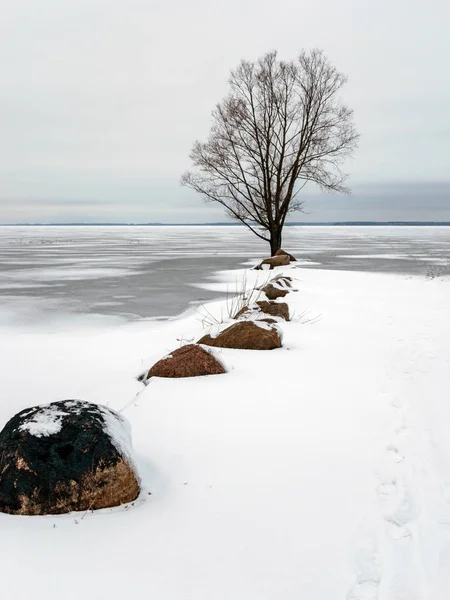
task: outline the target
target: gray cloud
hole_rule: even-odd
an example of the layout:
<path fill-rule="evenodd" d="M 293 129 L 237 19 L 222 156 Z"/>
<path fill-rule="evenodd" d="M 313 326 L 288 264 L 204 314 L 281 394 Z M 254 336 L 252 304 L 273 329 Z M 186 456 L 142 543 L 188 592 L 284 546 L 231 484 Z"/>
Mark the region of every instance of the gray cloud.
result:
<path fill-rule="evenodd" d="M 8 223 L 29 222 L 144 222 L 189 223 L 227 221 L 221 206 L 204 202 L 190 190 L 181 189 L 174 195 L 174 187 L 170 181 L 156 183 L 152 181 L 142 182 L 134 187 L 125 183 L 112 185 L 106 182 L 97 184 L 102 193 L 95 197 L 88 196 L 84 185 L 71 191 L 76 195 L 64 198 L 57 190 L 54 195 L 40 198 L 24 197 L 7 202 Z M 305 201 L 304 212 L 291 214 L 290 220 L 309 222 L 321 221 L 384 220 L 450 221 L 450 183 L 425 182 L 421 183 L 370 184 L 356 185 L 351 196 L 321 194 L 308 192 L 303 195 Z"/>
<path fill-rule="evenodd" d="M 401 183 L 356 185 L 351 196 L 313 195 L 305 195 L 304 214 L 292 216 L 295 220 L 304 221 L 349 221 L 353 220 L 366 221 L 450 221 L 450 183 L 428 182 L 419 183 Z"/>
<path fill-rule="evenodd" d="M 447 64 L 450 47 L 447 31 L 450 9 L 445 0 L 399 0 L 395 1 L 323 0 L 316 2 L 253 0 L 212 3 L 207 1 L 101 0 L 18 0 L 1 7 L 0 42 L 2 92 L 0 102 L 0 222 L 81 220 L 142 221 L 198 221 L 223 220 L 222 209 L 204 204 L 178 184 L 180 174 L 189 166 L 188 154 L 193 141 L 207 134 L 212 106 L 226 93 L 228 72 L 242 57 L 254 58 L 275 47 L 283 58 L 293 58 L 301 47 L 321 46 L 337 66 L 350 76 L 344 97 L 355 110 L 355 117 L 362 135 L 359 151 L 346 168 L 352 175 L 353 198 L 331 198 L 314 195 L 303 218 L 314 220 L 346 220 L 368 218 L 419 219 L 450 218 L 448 200 L 450 141 L 450 83 Z"/>

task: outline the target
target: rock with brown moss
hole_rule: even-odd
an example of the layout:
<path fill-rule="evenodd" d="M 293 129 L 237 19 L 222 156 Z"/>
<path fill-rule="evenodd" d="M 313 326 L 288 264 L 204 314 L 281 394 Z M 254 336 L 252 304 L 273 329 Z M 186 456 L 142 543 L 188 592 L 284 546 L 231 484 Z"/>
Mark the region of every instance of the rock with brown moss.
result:
<path fill-rule="evenodd" d="M 78 400 L 65 400 L 24 410 L 12 418 L 0 433 L 0 511 L 11 514 L 24 515 L 40 515 L 92 510 L 116 506 L 135 500 L 141 488 L 131 457 L 131 438 L 128 423 L 122 416 L 106 407 Z"/>
<path fill-rule="evenodd" d="M 200 344 L 225 348 L 257 350 L 270 350 L 281 347 L 282 343 L 281 335 L 279 331 L 276 327 L 272 327 L 265 323 L 259 323 L 252 321 L 239 321 L 222 331 L 216 336 L 207 335 L 201 338 L 198 342 Z"/>
<path fill-rule="evenodd" d="M 210 352 L 198 345 L 194 344 L 188 344 L 172 352 L 166 357 L 156 363 L 149 371 L 147 375 L 147 379 L 151 377 L 180 378 L 222 374 L 226 372 L 222 364 Z"/>
<path fill-rule="evenodd" d="M 265 270 L 263 269 L 271 270 L 276 267 L 285 266 L 289 265 L 290 261 L 289 256 L 285 255 L 276 256 L 265 259 L 258 265 L 254 268 L 257 270 Z"/>
<path fill-rule="evenodd" d="M 257 301 L 256 303 L 262 312 L 275 317 L 279 317 L 287 321 L 291 320 L 290 319 L 289 310 L 288 304 L 284 302 L 264 301 Z"/>
<path fill-rule="evenodd" d="M 255 311 L 256 309 L 256 305 L 251 306 L 245 305 L 231 318 L 238 320 L 242 317 L 248 317 L 250 313 Z"/>
<path fill-rule="evenodd" d="M 278 323 L 278 320 L 272 317 L 266 317 L 262 316 L 264 317 L 258 319 L 259 322 L 263 322 L 269 324 L 274 324 Z M 261 313 L 262 315 L 265 313 Z"/>
<path fill-rule="evenodd" d="M 274 256 L 288 256 L 290 262 L 296 262 L 297 259 L 292 255 L 288 253 L 281 249 L 278 249 Z"/>
<path fill-rule="evenodd" d="M 278 275 L 278 276 L 272 278 L 269 283 L 277 283 L 282 286 L 280 287 L 288 288 L 292 288 L 292 284 L 293 280 L 292 277 L 282 275 Z"/>
<path fill-rule="evenodd" d="M 289 290 L 284 288 L 278 282 L 270 283 L 270 282 L 262 288 L 262 290 L 270 301 L 276 300 L 278 298 L 286 296 L 289 292 Z"/>
<path fill-rule="evenodd" d="M 282 302 L 266 301 L 257 301 L 254 305 L 248 306 L 244 306 L 233 318 L 238 319 L 242 318 L 250 320 L 256 320 L 271 323 L 277 322 L 277 319 L 269 319 L 265 316 L 268 315 L 275 317 L 288 321 L 290 320 L 289 315 L 289 308 L 287 304 Z"/>

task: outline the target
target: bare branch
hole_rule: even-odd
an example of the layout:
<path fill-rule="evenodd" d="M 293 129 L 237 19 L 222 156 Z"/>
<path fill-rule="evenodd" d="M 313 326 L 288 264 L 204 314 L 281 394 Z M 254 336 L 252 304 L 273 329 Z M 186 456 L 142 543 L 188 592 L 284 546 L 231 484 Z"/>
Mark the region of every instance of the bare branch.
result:
<path fill-rule="evenodd" d="M 340 101 L 339 94 L 347 79 L 331 65 L 321 50 L 302 51 L 296 61 L 286 62 L 278 60 L 276 52 L 270 52 L 255 62 L 243 61 L 230 76 L 230 94 L 213 110 L 211 131 L 206 142 L 195 142 L 191 154 L 194 170 L 183 175 L 182 183 L 201 194 L 207 200 L 223 205 L 229 216 L 243 223 L 260 238 L 270 242 L 272 253 L 281 246 L 281 233 L 288 214 L 303 207 L 299 194 L 308 181 L 328 192 L 348 193 L 345 186 L 346 174 L 341 170 L 344 160 L 356 149 L 358 134 L 353 123 L 353 112 Z M 269 233 L 267 237 L 258 231 L 258 226 Z"/>

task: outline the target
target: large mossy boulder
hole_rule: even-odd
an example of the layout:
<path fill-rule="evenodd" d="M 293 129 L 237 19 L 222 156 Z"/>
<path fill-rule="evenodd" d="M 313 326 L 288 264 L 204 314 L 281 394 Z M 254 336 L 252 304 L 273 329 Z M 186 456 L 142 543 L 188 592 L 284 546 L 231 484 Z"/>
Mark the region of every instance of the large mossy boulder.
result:
<path fill-rule="evenodd" d="M 146 376 L 146 380 L 151 377 L 180 378 L 222 374 L 226 372 L 221 362 L 211 354 L 211 352 L 196 344 L 188 344 L 174 351 L 153 365 Z"/>
<path fill-rule="evenodd" d="M 23 410 L 12 418 L 0 433 L 0 512 L 22 515 L 45 515 L 112 507 L 135 500 L 140 490 L 139 482 L 131 456 L 131 437 L 128 423 L 122 416 L 106 407 L 78 400 L 66 400 Z"/>
<path fill-rule="evenodd" d="M 260 264 L 255 267 L 256 270 L 271 270 L 276 267 L 285 266 L 289 265 L 290 261 L 289 255 L 280 255 L 272 257 L 263 260 Z"/>
<path fill-rule="evenodd" d="M 296 262 L 297 260 L 294 256 L 288 253 L 282 249 L 277 250 L 277 251 L 274 256 L 288 256 L 290 262 Z"/>
<path fill-rule="evenodd" d="M 256 350 L 271 350 L 282 346 L 282 340 L 280 332 L 277 328 L 264 323 L 249 321 L 239 321 L 222 331 L 216 336 L 207 335 L 201 338 L 198 342 L 200 344 L 225 348 Z"/>

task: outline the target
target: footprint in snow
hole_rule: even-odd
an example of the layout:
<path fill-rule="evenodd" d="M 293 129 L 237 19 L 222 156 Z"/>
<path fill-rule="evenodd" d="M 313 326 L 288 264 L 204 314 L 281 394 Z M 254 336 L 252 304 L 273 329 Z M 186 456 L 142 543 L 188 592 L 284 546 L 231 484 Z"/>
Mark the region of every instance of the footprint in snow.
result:
<path fill-rule="evenodd" d="M 379 594 L 379 588 L 381 581 L 381 575 L 378 563 L 378 555 L 376 543 L 373 538 L 369 537 L 361 541 L 361 545 L 357 552 L 355 561 L 356 571 L 356 578 L 347 595 L 347 600 L 378 600 Z"/>
<path fill-rule="evenodd" d="M 401 452 L 397 446 L 393 445 L 388 445 L 386 449 L 388 453 L 389 456 L 397 463 L 398 463 L 402 462 L 405 458 L 405 457 Z"/>
<path fill-rule="evenodd" d="M 411 522 L 417 519 L 420 513 L 420 507 L 415 494 L 413 494 L 410 488 L 401 481 L 395 480 L 389 480 L 381 483 L 378 489 L 378 496 L 380 500 L 382 515 L 385 521 L 399 527 L 403 527 L 407 525 Z"/>

